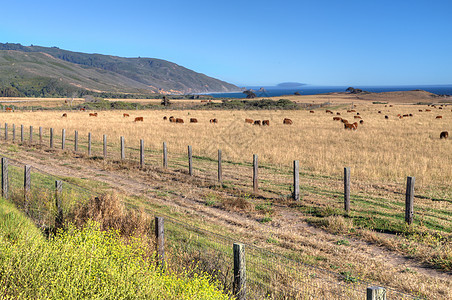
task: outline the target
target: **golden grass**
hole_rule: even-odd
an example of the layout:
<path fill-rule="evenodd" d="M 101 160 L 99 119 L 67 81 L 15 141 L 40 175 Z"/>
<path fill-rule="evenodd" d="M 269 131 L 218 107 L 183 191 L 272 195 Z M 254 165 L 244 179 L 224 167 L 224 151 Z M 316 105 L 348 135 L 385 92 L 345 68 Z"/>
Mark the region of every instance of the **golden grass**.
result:
<path fill-rule="evenodd" d="M 433 108 L 433 112 L 417 112 L 427 106 L 403 105 L 396 105 L 392 108 L 370 104 L 357 106 L 356 110 L 360 113 L 365 123 L 355 131 L 344 130 L 343 125 L 339 122 L 332 120 L 333 115 L 327 114 L 323 110 L 318 110 L 313 114 L 306 111 L 195 111 L 191 110 L 159 111 L 128 111 L 130 118 L 123 118 L 123 111 L 99 112 L 99 117 L 89 117 L 87 112 L 69 112 L 67 118 L 61 118 L 62 112 L 41 112 L 5 113 L 1 114 L 3 123 L 29 126 L 49 128 L 53 127 L 59 134 L 64 127 L 69 138 L 78 129 L 80 137 L 92 132 L 94 141 L 101 141 L 103 134 L 107 134 L 109 143 L 119 143 L 119 136 L 125 136 L 127 146 L 138 147 L 140 139 L 144 139 L 146 147 L 160 150 L 164 141 L 168 143 L 169 152 L 178 153 L 186 153 L 187 145 L 192 145 L 194 155 L 206 156 L 216 158 L 218 148 L 223 150 L 223 159 L 242 162 L 250 162 L 254 153 L 259 155 L 260 162 L 284 166 L 291 166 L 293 160 L 300 160 L 300 168 L 326 175 L 341 175 L 344 166 L 351 167 L 352 177 L 373 183 L 391 182 L 404 183 L 406 176 L 416 176 L 416 187 L 449 187 L 452 179 L 452 159 L 450 155 L 450 140 L 439 140 L 439 133 L 450 128 L 452 113 L 448 107 L 441 110 Z M 268 128 L 243 123 L 245 118 L 260 119 L 269 119 L 271 124 Z M 163 120 L 163 116 L 171 115 L 185 119 L 185 124 L 175 124 Z M 348 113 L 341 108 L 341 116 L 352 122 L 354 113 Z M 281 124 L 284 117 L 292 118 L 294 124 L 290 126 Z M 413 113 L 414 117 L 399 119 L 395 116 L 399 113 L 404 114 Z M 132 122 L 135 116 L 144 116 L 144 122 Z M 187 123 L 191 117 L 197 118 L 199 123 L 193 124 Z M 209 124 L 210 118 L 218 118 L 219 124 Z M 438 115 L 442 115 L 443 119 L 434 119 Z M 389 120 L 384 120 L 384 115 L 389 115 Z M 382 115 L 376 112 L 382 110 Z"/>

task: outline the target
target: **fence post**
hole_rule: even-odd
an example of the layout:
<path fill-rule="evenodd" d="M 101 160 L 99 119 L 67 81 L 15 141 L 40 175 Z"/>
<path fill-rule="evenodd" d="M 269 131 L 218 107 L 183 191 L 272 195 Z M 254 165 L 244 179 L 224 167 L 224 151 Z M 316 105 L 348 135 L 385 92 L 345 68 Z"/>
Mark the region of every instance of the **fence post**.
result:
<path fill-rule="evenodd" d="M 218 181 L 220 184 L 221 186 L 222 182 L 222 152 L 219 148 L 218 153 Z"/>
<path fill-rule="evenodd" d="M 57 228 L 61 228 L 63 224 L 63 212 L 61 203 L 62 201 L 62 181 L 58 180 L 56 180 L 55 183 L 55 201 L 57 212 L 57 214 L 55 220 L 55 227 Z"/>
<path fill-rule="evenodd" d="M 13 124 L 12 127 L 12 140 L 14 143 L 15 139 L 16 131 L 15 124 Z"/>
<path fill-rule="evenodd" d="M 29 140 L 30 146 L 32 144 L 33 140 L 33 126 L 30 126 L 30 135 Z"/>
<path fill-rule="evenodd" d="M 74 135 L 74 151 L 78 151 L 78 132 L 79 131 L 75 130 Z"/>
<path fill-rule="evenodd" d="M 26 209 L 28 212 L 28 207 L 29 195 L 31 188 L 31 166 L 27 165 L 25 165 L 24 168 L 24 200 Z"/>
<path fill-rule="evenodd" d="M 237 300 L 242 300 L 246 299 L 246 277 L 245 254 L 245 245 L 238 243 L 233 243 L 234 266 L 234 273 L 233 292 Z"/>
<path fill-rule="evenodd" d="M 165 260 L 164 241 L 164 218 L 162 217 L 155 217 L 155 233 L 156 241 L 157 261 L 157 266 L 164 268 L 165 264 Z"/>
<path fill-rule="evenodd" d="M 5 123 L 5 141 L 8 140 L 8 125 L 9 124 Z"/>
<path fill-rule="evenodd" d="M 21 125 L 21 143 L 25 142 L 24 141 L 24 125 Z"/>
<path fill-rule="evenodd" d="M 167 150 L 167 146 L 166 142 L 163 142 L 163 167 L 166 169 L 168 166 L 168 161 Z"/>
<path fill-rule="evenodd" d="M 125 160 L 125 141 L 123 136 L 121 136 L 120 139 L 120 146 L 121 156 L 121 160 Z"/>
<path fill-rule="evenodd" d="M 88 133 L 88 156 L 91 156 L 91 133 Z"/>
<path fill-rule="evenodd" d="M 65 133 L 66 133 L 65 129 L 62 129 L 62 150 L 66 149 L 65 148 Z"/>
<path fill-rule="evenodd" d="M 350 167 L 345 167 L 344 170 L 344 208 L 346 212 L 346 214 L 349 214 L 350 210 Z"/>
<path fill-rule="evenodd" d="M 53 128 L 50 128 L 50 148 L 53 148 Z"/>
<path fill-rule="evenodd" d="M 9 184 L 8 177 L 8 159 L 4 157 L 3 156 L 1 160 L 2 170 L 2 195 L 6 200 L 8 197 Z"/>
<path fill-rule="evenodd" d="M 366 300 L 386 300 L 386 289 L 381 287 L 368 287 L 367 290 L 367 296 Z"/>
<path fill-rule="evenodd" d="M 43 131 L 41 125 L 39 128 L 39 143 L 42 144 Z"/>
<path fill-rule="evenodd" d="M 145 163 L 144 156 L 144 140 L 142 139 L 140 139 L 140 168 L 144 168 Z"/>
<path fill-rule="evenodd" d="M 253 154 L 253 189 L 254 193 L 257 193 L 258 191 L 258 158 L 257 154 Z"/>
<path fill-rule="evenodd" d="M 406 197 L 405 216 L 405 220 L 409 225 L 412 224 L 414 212 L 413 210 L 414 208 L 414 191 L 415 177 L 409 177 L 411 176 L 407 177 Z"/>
<path fill-rule="evenodd" d="M 300 196 L 299 181 L 299 162 L 298 160 L 294 160 L 293 165 L 293 178 L 294 180 L 293 185 L 294 190 L 293 191 L 293 199 L 296 201 L 300 200 Z"/>
<path fill-rule="evenodd" d="M 103 135 L 103 154 L 105 160 L 107 157 L 107 135 Z"/>
<path fill-rule="evenodd" d="M 189 170 L 189 175 L 191 176 L 193 175 L 192 158 L 192 146 L 189 145 L 188 148 L 188 154 Z"/>

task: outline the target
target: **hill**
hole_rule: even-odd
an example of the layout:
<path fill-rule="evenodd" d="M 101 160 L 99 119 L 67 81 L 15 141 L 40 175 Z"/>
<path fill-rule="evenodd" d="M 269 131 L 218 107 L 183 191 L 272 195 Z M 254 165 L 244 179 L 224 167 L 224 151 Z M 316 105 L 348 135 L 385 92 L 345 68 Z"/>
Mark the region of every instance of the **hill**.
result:
<path fill-rule="evenodd" d="M 170 93 L 179 94 L 213 92 L 227 92 L 240 90 L 236 86 L 191 70 L 168 61 L 152 58 L 128 58 L 98 54 L 91 54 L 67 51 L 55 47 L 25 46 L 18 44 L 0 43 L 0 83 L 3 88 L 13 87 L 26 96 L 30 96 L 27 92 L 45 89 L 55 89 L 57 93 L 41 93 L 41 96 L 68 96 L 75 89 L 83 91 L 126 93 Z"/>

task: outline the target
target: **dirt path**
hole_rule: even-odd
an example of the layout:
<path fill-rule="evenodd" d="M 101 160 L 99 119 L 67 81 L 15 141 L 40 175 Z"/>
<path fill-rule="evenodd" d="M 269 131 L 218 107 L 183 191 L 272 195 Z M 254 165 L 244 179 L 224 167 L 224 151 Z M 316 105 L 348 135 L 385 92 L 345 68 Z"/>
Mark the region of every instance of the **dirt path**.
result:
<path fill-rule="evenodd" d="M 339 270 L 352 269 L 360 274 L 360 278 L 386 286 L 392 285 L 396 289 L 406 291 L 413 290 L 413 286 L 429 285 L 423 288 L 423 292 L 438 295 L 450 295 L 452 288 L 452 275 L 427 268 L 421 263 L 386 249 L 355 238 L 331 234 L 306 222 L 306 216 L 301 213 L 282 204 L 273 205 L 272 222 L 264 224 L 259 221 L 261 212 L 255 211 L 253 206 L 249 208 L 209 206 L 205 204 L 205 195 L 213 195 L 219 199 L 237 199 L 237 195 L 230 191 L 211 188 L 213 183 L 202 179 L 190 177 L 182 172 L 149 167 L 143 171 L 130 166 L 108 162 L 89 160 L 71 153 L 56 151 L 50 152 L 38 149 L 34 151 L 25 151 L 21 148 L 16 153 L 9 153 L 3 143 L 0 154 L 32 166 L 56 176 L 86 178 L 106 183 L 114 190 L 127 194 L 141 197 L 143 204 L 150 203 L 165 205 L 194 219 L 202 220 L 223 227 L 225 234 L 232 232 L 242 240 L 253 241 L 255 245 L 277 251 L 289 249 L 307 256 L 320 258 L 317 265 L 327 269 L 331 266 L 337 266 Z M 349 240 L 350 246 L 346 247 L 337 244 L 338 240 Z M 267 243 L 268 237 L 280 242 L 276 245 Z"/>

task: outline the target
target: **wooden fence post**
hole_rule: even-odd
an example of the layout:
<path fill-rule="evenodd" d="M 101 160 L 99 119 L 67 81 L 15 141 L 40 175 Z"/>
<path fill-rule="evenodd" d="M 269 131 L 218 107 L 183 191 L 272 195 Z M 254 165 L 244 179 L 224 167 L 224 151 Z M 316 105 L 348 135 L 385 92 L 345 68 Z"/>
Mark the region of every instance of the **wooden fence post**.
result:
<path fill-rule="evenodd" d="M 27 165 L 25 165 L 24 168 L 24 200 L 26 209 L 28 212 L 28 207 L 29 195 L 31 188 L 31 166 Z"/>
<path fill-rule="evenodd" d="M 350 210 L 350 167 L 345 167 L 344 170 L 344 207 L 346 214 L 349 214 Z"/>
<path fill-rule="evenodd" d="M 62 129 L 62 150 L 66 149 L 65 148 L 65 133 L 66 133 L 65 129 Z"/>
<path fill-rule="evenodd" d="M 412 224 L 414 212 L 414 191 L 415 177 L 407 177 L 406 197 L 405 216 L 405 220 L 409 225 Z"/>
<path fill-rule="evenodd" d="M 163 166 L 165 169 L 168 168 L 168 161 L 167 150 L 167 146 L 166 142 L 163 142 Z"/>
<path fill-rule="evenodd" d="M 39 140 L 40 146 L 42 144 L 43 132 L 41 125 L 39 128 Z"/>
<path fill-rule="evenodd" d="M 299 186 L 300 188 L 299 181 L 299 162 L 298 160 L 294 160 L 293 165 L 293 180 L 294 178 L 293 187 L 293 199 L 296 201 L 300 200 L 300 191 Z"/>
<path fill-rule="evenodd" d="M 257 154 L 254 154 L 253 157 L 253 189 L 254 193 L 257 193 L 258 191 L 258 158 Z"/>
<path fill-rule="evenodd" d="M 31 145 L 33 141 L 33 126 L 30 126 L 30 131 L 29 144 Z"/>
<path fill-rule="evenodd" d="M 62 181 L 58 180 L 56 180 L 55 183 L 55 201 L 57 212 L 57 214 L 55 220 L 55 227 L 57 228 L 61 228 L 63 224 L 63 219 L 62 200 Z"/>
<path fill-rule="evenodd" d="M 246 277 L 245 254 L 245 245 L 238 243 L 233 243 L 234 266 L 234 273 L 233 292 L 237 300 L 242 300 L 246 299 Z"/>
<path fill-rule="evenodd" d="M 8 125 L 9 124 L 5 123 L 5 141 L 8 140 Z"/>
<path fill-rule="evenodd" d="M 222 182 L 222 152 L 219 148 L 218 153 L 218 181 L 220 184 L 221 186 Z"/>
<path fill-rule="evenodd" d="M 79 131 L 75 130 L 74 135 L 74 150 L 75 152 L 78 151 L 78 132 Z"/>
<path fill-rule="evenodd" d="M 157 266 L 164 268 L 165 264 L 165 260 L 164 241 L 164 218 L 162 217 L 155 217 L 155 234 L 156 242 L 157 262 Z"/>
<path fill-rule="evenodd" d="M 188 154 L 189 170 L 189 175 L 192 176 L 193 176 L 193 172 L 192 159 L 192 146 L 189 145 L 188 148 Z"/>
<path fill-rule="evenodd" d="M 25 142 L 24 141 L 24 125 L 21 125 L 21 143 Z"/>
<path fill-rule="evenodd" d="M 103 135 L 103 154 L 105 160 L 107 157 L 107 135 Z"/>
<path fill-rule="evenodd" d="M 8 175 L 8 159 L 4 157 L 3 156 L 1 160 L 2 170 L 2 195 L 6 200 L 8 197 L 9 184 Z"/>
<path fill-rule="evenodd" d="M 16 132 L 15 124 L 13 124 L 12 127 L 12 141 L 15 142 L 15 138 Z"/>
<path fill-rule="evenodd" d="M 144 168 L 145 163 L 144 150 L 144 140 L 142 139 L 140 139 L 140 168 Z"/>
<path fill-rule="evenodd" d="M 125 160 L 125 141 L 123 136 L 121 136 L 120 139 L 120 146 L 121 156 L 121 160 Z"/>
<path fill-rule="evenodd" d="M 50 128 L 50 148 L 53 148 L 53 128 Z"/>
<path fill-rule="evenodd" d="M 367 290 L 367 295 L 366 300 L 386 300 L 386 289 L 381 287 L 368 287 Z"/>
<path fill-rule="evenodd" d="M 91 133 L 88 133 L 88 155 L 90 158 L 91 154 Z"/>

